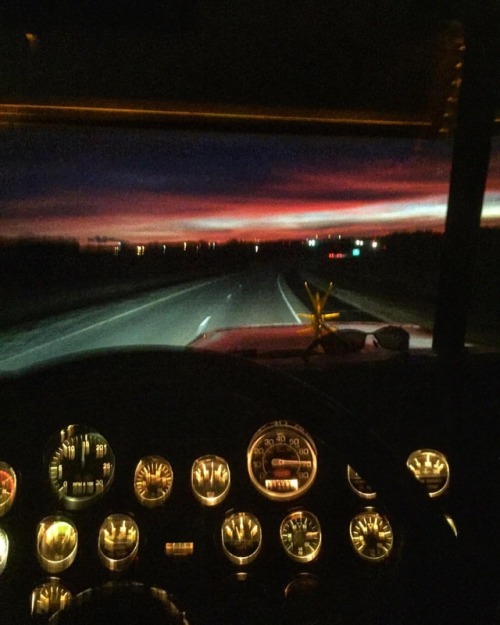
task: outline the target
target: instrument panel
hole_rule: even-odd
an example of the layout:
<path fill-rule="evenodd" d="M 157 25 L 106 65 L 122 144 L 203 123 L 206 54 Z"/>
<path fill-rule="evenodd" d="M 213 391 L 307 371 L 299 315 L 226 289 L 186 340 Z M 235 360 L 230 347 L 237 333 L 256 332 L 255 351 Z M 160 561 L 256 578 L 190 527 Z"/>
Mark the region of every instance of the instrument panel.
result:
<path fill-rule="evenodd" d="M 225 458 L 218 449 L 206 449 L 204 454 L 173 461 L 165 449 L 152 448 L 135 451 L 134 440 L 129 440 L 125 453 L 122 439 L 116 448 L 112 436 L 85 424 L 67 424 L 48 440 L 40 469 L 44 473 L 40 510 L 30 510 L 36 521 L 27 531 L 36 550 L 30 558 L 30 590 L 24 609 L 29 618 L 48 623 L 51 616 L 66 608 L 90 589 L 124 580 L 150 584 L 156 594 L 164 592 L 159 582 L 171 587 L 199 563 L 211 564 L 220 578 L 246 579 L 249 574 L 264 578 L 269 567 L 278 565 L 280 587 L 285 601 L 293 593 L 314 588 L 332 557 L 343 567 L 347 560 L 368 579 L 383 567 L 391 574 L 391 566 L 398 561 L 404 542 L 375 492 L 351 466 L 340 468 L 301 424 L 284 420 L 266 422 L 252 434 L 246 447 L 233 446 L 233 453 Z M 20 539 L 15 529 L 18 499 L 22 499 L 26 478 L 4 460 L 0 460 L 0 594 L 5 580 L 23 573 L 19 557 Z M 418 463 L 431 462 L 434 472 L 441 470 L 442 462 L 436 451 L 419 450 L 408 459 L 410 470 Z"/>

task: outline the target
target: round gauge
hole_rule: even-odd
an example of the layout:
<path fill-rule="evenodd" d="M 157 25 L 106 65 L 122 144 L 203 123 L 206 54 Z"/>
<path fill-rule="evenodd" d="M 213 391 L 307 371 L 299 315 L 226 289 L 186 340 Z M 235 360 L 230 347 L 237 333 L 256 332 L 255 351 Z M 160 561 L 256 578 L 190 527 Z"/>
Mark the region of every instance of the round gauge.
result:
<path fill-rule="evenodd" d="M 31 616 L 45 615 L 45 616 L 53 614 L 58 611 L 67 608 L 71 602 L 72 596 L 70 592 L 64 587 L 59 579 L 51 577 L 48 581 L 36 587 L 31 593 Z"/>
<path fill-rule="evenodd" d="M 312 485 L 316 476 L 317 468 L 317 454 L 315 445 L 309 434 L 300 426 L 283 421 L 279 421 L 265 425 L 254 434 L 247 451 L 247 466 L 250 478 L 257 490 L 270 499 L 277 500 L 291 500 L 298 497 L 307 491 Z"/>
<path fill-rule="evenodd" d="M 393 533 L 389 522 L 386 517 L 378 513 L 372 508 L 366 508 L 364 511 L 354 517 L 350 524 L 350 535 L 351 543 L 355 551 L 361 558 L 375 562 L 381 561 L 385 559 L 390 555 L 393 545 Z"/>
<path fill-rule="evenodd" d="M 376 493 L 366 481 L 348 464 L 347 471 L 347 476 L 348 482 L 352 490 L 360 497 L 366 499 L 373 499 L 376 497 Z"/>
<path fill-rule="evenodd" d="M 131 517 L 123 514 L 114 514 L 107 517 L 101 526 L 98 539 L 98 554 L 105 567 L 112 571 L 123 571 L 130 565 L 135 558 L 139 547 L 139 530 L 137 524 Z"/>
<path fill-rule="evenodd" d="M 310 512 L 306 511 L 296 511 L 287 515 L 280 525 L 280 537 L 282 545 L 289 557 L 296 561 L 303 563 L 309 562 L 316 558 L 320 550 L 322 538 L 321 529 L 319 522 L 316 516 Z"/>
<path fill-rule="evenodd" d="M 52 516 L 44 519 L 38 524 L 37 533 L 37 556 L 41 566 L 50 573 L 58 573 L 68 568 L 73 562 L 76 556 L 78 545 L 78 534 L 75 525 L 68 519 L 57 516 Z"/>
<path fill-rule="evenodd" d="M 191 474 L 191 484 L 194 495 L 203 505 L 210 506 L 214 506 L 223 501 L 229 492 L 230 484 L 230 472 L 228 464 L 223 458 L 213 455 L 208 455 L 198 458 L 193 464 Z"/>
<path fill-rule="evenodd" d="M 15 472 L 9 465 L 3 462 L 0 462 L 0 517 L 4 516 L 10 509 L 14 501 L 17 490 L 17 481 Z"/>
<path fill-rule="evenodd" d="M 407 466 L 418 480 L 426 486 L 430 497 L 437 497 L 445 492 L 449 484 L 450 474 L 448 462 L 444 454 L 439 451 L 431 449 L 420 449 L 411 453 L 407 461 Z"/>
<path fill-rule="evenodd" d="M 137 498 L 141 505 L 150 508 L 161 506 L 170 495 L 173 483 L 173 471 L 169 462 L 160 456 L 153 455 L 142 458 L 139 462 L 135 470 L 134 479 L 134 491 Z"/>
<path fill-rule="evenodd" d="M 262 532 L 260 524 L 257 517 L 249 513 L 243 512 L 239 512 L 230 515 L 226 517 L 222 525 L 221 536 L 222 534 L 222 544 L 224 552 L 231 562 L 240 565 L 248 564 L 254 560 L 260 551 L 262 544 Z"/>
<path fill-rule="evenodd" d="M 100 434 L 87 426 L 71 425 L 59 433 L 59 443 L 54 445 L 50 452 L 49 459 L 49 478 L 53 492 L 67 509 L 76 510 L 84 508 L 92 504 L 106 493 L 113 481 L 115 466 L 115 458 L 112 450 L 105 438 Z"/>
<path fill-rule="evenodd" d="M 0 527 L 0 576 L 6 568 L 8 558 L 9 550 L 9 541 L 7 533 Z"/>

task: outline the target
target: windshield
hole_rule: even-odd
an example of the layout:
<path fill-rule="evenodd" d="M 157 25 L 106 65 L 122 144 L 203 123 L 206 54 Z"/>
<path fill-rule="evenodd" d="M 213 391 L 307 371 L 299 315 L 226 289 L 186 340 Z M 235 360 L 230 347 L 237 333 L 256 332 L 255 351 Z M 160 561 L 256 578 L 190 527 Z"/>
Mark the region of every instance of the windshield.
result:
<path fill-rule="evenodd" d="M 220 328 L 276 324 L 303 324 L 312 306 L 303 282 L 322 293 L 330 282 L 334 283 L 327 310 L 340 312 L 338 323 L 364 321 L 416 324 L 432 329 L 442 232 L 444 227 L 450 169 L 451 142 L 420 139 L 184 131 L 130 128 L 13 126 L 2 128 L 0 159 L 3 192 L 1 201 L 2 311 L 1 367 L 5 370 L 17 369 L 54 356 L 104 347 L 147 344 L 186 345 L 201 334 Z M 499 239 L 500 143 L 495 143 L 482 219 L 481 268 L 486 268 L 488 277 L 477 290 L 471 337 L 490 345 L 499 331 L 493 295 L 498 284 L 498 265 L 494 261 Z"/>

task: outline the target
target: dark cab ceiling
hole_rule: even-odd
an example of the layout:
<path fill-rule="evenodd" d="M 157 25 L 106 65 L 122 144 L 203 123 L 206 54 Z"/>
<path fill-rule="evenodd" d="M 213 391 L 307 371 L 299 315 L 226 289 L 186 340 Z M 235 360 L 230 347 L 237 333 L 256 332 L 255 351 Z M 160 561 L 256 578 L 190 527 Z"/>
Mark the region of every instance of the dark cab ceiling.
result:
<path fill-rule="evenodd" d="M 250 0 L 148 0 L 138 3 L 132 1 L 8 0 L 0 8 L 0 57 L 3 75 L 0 84 L 1 101 L 119 100 L 137 103 L 153 101 L 245 107 L 258 106 L 346 111 L 376 111 L 380 114 L 430 119 L 439 125 L 448 98 L 454 96 L 452 83 L 458 76 L 463 39 L 458 3 L 408 0 L 320 0 L 308 2 Z"/>

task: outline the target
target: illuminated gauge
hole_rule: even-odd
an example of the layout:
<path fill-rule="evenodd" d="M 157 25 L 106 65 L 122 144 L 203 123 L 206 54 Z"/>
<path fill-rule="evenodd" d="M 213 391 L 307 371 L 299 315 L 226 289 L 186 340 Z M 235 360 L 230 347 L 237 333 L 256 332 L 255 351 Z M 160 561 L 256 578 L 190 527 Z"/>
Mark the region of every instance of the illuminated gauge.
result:
<path fill-rule="evenodd" d="M 89 506 L 106 493 L 113 481 L 115 466 L 115 458 L 112 450 L 105 438 L 100 434 L 93 430 L 84 426 L 72 425 L 60 432 L 59 441 L 49 455 L 49 477 L 51 486 L 54 493 L 67 509 L 76 510 Z"/>
<path fill-rule="evenodd" d="M 455 537 L 458 537 L 458 529 L 453 518 L 449 515 L 445 513 L 445 518 Z"/>
<path fill-rule="evenodd" d="M 161 506 L 170 495 L 173 483 L 173 471 L 170 463 L 160 456 L 152 455 L 142 458 L 139 462 L 135 470 L 134 479 L 134 492 L 141 505 L 150 508 Z"/>
<path fill-rule="evenodd" d="M 393 547 L 393 534 L 391 526 L 386 517 L 378 513 L 372 508 L 366 508 L 365 511 L 355 516 L 350 523 L 350 537 L 352 545 L 357 554 L 364 559 L 376 562 L 386 559 L 390 554 Z"/>
<path fill-rule="evenodd" d="M 62 584 L 58 578 L 50 578 L 48 581 L 36 587 L 31 594 L 31 616 L 45 615 L 45 616 L 53 614 L 58 611 L 67 608 L 71 602 L 72 598 L 71 594 Z"/>
<path fill-rule="evenodd" d="M 223 523 L 221 532 L 222 538 L 222 544 L 224 552 L 231 562 L 241 565 L 247 564 L 253 561 L 259 553 L 262 545 L 262 532 L 260 524 L 258 520 L 254 515 L 244 512 L 239 512 L 226 517 Z"/>
<path fill-rule="evenodd" d="M 105 567 L 112 571 L 123 571 L 132 563 L 135 558 L 138 551 L 139 543 L 139 530 L 137 525 L 131 517 L 123 514 L 114 514 L 107 517 L 101 526 L 98 539 L 98 554 Z"/>
<path fill-rule="evenodd" d="M 38 524 L 37 533 L 37 556 L 40 564 L 44 569 L 50 573 L 58 573 L 68 568 L 73 562 L 76 556 L 78 545 L 78 534 L 75 525 L 69 520 L 65 518 L 57 516 L 52 516 L 44 519 Z"/>
<path fill-rule="evenodd" d="M 303 563 L 309 562 L 316 558 L 320 550 L 322 538 L 321 529 L 319 522 L 316 516 L 310 512 L 306 511 L 295 511 L 286 516 L 282 522 L 280 528 L 280 537 L 282 545 L 289 557 L 296 561 Z"/>
<path fill-rule="evenodd" d="M 193 492 L 195 496 L 203 505 L 210 506 L 214 506 L 223 501 L 229 492 L 230 484 L 230 472 L 228 464 L 223 458 L 213 455 L 207 455 L 196 460 L 193 464 L 191 472 L 191 483 Z"/>
<path fill-rule="evenodd" d="M 5 569 L 7 563 L 9 551 L 9 541 L 7 533 L 0 527 L 0 576 Z"/>
<path fill-rule="evenodd" d="M 426 486 L 430 497 L 436 497 L 444 493 L 449 484 L 450 473 L 448 463 L 446 457 L 441 452 L 430 449 L 420 449 L 411 453 L 407 461 L 407 466 L 418 480 Z"/>
<path fill-rule="evenodd" d="M 298 497 L 307 491 L 312 485 L 316 476 L 317 468 L 317 454 L 315 445 L 309 434 L 300 426 L 283 421 L 277 421 L 266 425 L 256 432 L 251 441 L 247 451 L 247 467 L 250 478 L 257 490 L 270 499 L 277 500 L 291 500 Z"/>
<path fill-rule="evenodd" d="M 9 465 L 3 462 L 0 462 L 0 517 L 4 516 L 10 509 L 14 501 L 17 490 L 17 481 L 15 472 Z"/>
<path fill-rule="evenodd" d="M 376 493 L 366 481 L 348 464 L 347 470 L 347 474 L 348 482 L 352 490 L 360 497 L 366 499 L 373 499 L 376 497 Z"/>

